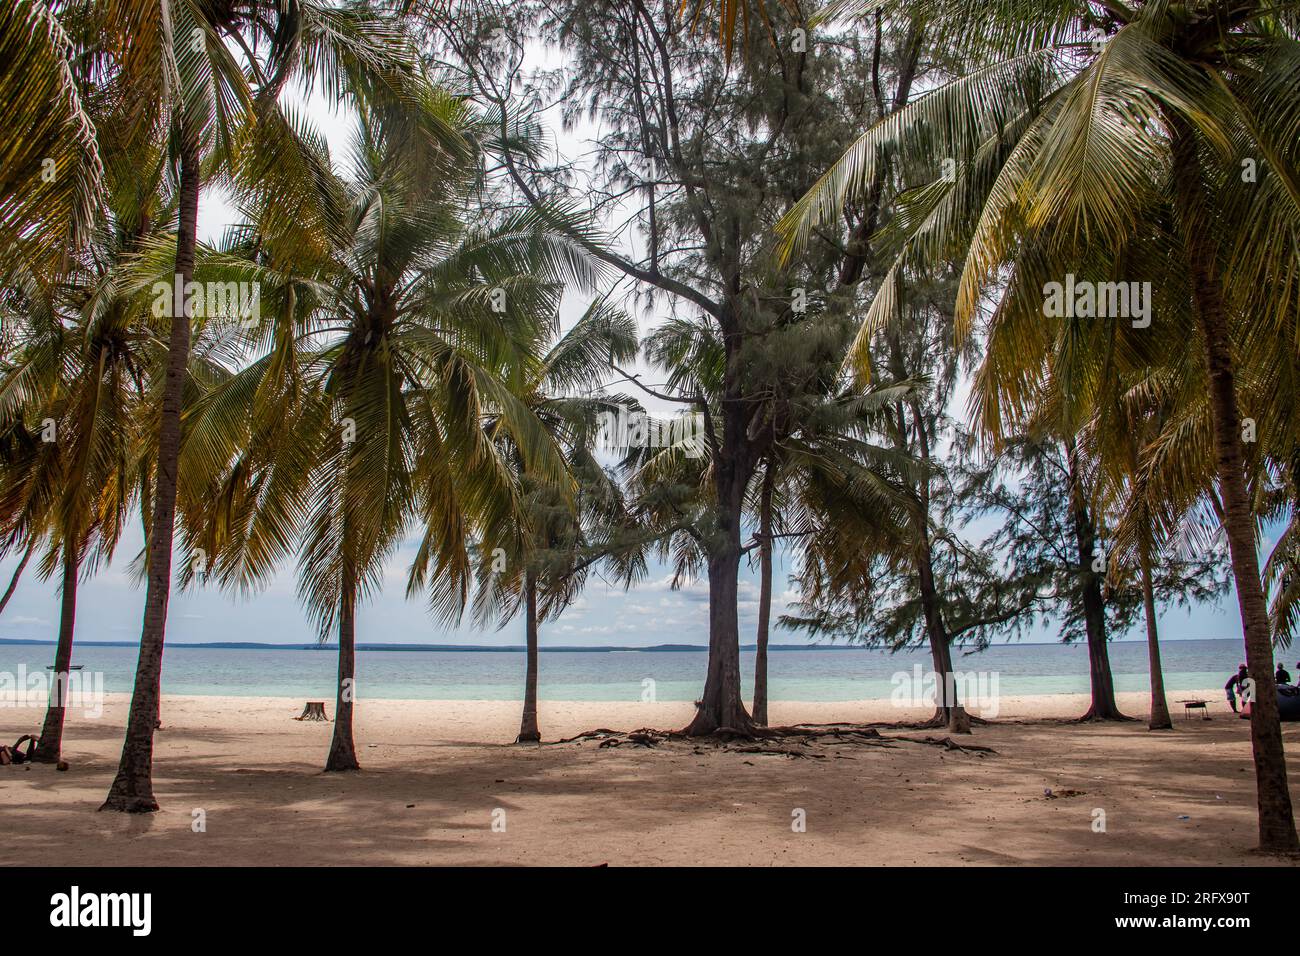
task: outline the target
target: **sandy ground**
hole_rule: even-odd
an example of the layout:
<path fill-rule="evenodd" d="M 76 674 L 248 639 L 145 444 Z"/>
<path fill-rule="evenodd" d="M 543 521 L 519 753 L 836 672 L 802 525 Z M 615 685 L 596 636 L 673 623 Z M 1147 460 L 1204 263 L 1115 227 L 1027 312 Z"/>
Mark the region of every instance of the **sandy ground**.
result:
<path fill-rule="evenodd" d="M 1076 725 L 1049 719 L 1076 716 L 1087 708 L 1081 696 L 1003 698 L 998 721 L 963 739 L 998 751 L 984 756 L 910 742 L 818 748 L 825 757 L 803 759 L 681 744 L 660 748 L 601 748 L 593 742 L 538 746 L 509 745 L 518 727 L 518 703 L 362 700 L 358 705 L 359 774 L 322 774 L 332 724 L 295 722 L 302 700 L 166 696 L 155 758 L 155 787 L 163 811 L 141 816 L 96 813 L 117 766 L 127 700 L 112 694 L 99 720 L 71 712 L 64 745 L 70 772 L 47 766 L 0 767 L 0 827 L 23 838 L 0 840 L 0 864 L 95 865 L 601 864 L 894 865 L 1018 864 L 1119 865 L 1270 863 L 1248 852 L 1255 841 L 1254 789 L 1247 724 L 1229 713 L 1219 694 L 1172 694 L 1176 730 L 1151 734 L 1143 724 Z M 691 704 L 542 702 L 540 716 L 547 741 L 594 728 L 683 727 Z M 784 703 L 772 705 L 772 723 L 901 720 L 908 715 L 879 700 L 860 704 Z M 0 709 L 0 739 L 10 740 L 39 726 L 37 709 Z M 1184 721 L 1177 697 L 1211 699 L 1211 721 Z M 1285 724 L 1288 750 L 1300 754 L 1300 724 Z M 1128 713 L 1145 714 L 1143 695 L 1120 695 Z M 921 737 L 933 732 L 882 728 L 882 734 Z"/>

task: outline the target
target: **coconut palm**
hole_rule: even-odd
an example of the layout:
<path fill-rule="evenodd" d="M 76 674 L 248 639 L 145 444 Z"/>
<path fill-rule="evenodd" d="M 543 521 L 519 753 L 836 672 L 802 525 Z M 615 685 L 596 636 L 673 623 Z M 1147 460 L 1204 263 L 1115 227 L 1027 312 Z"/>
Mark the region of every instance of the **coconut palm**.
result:
<path fill-rule="evenodd" d="M 1263 674 L 1271 668 L 1271 645 L 1247 481 L 1234 338 L 1249 334 L 1279 343 L 1293 341 L 1300 290 L 1292 279 L 1300 252 L 1300 177 L 1296 172 L 1300 103 L 1294 93 L 1300 72 L 1299 14 L 1293 3 L 1151 2 L 1095 5 L 1069 0 L 1029 4 L 1015 0 L 931 0 L 906 4 L 906 16 L 923 16 L 941 37 L 961 36 L 974 65 L 965 75 L 927 94 L 863 135 L 800 203 L 782 227 L 791 248 L 863 190 L 883 155 L 895 151 L 919 162 L 951 159 L 957 175 L 939 178 L 907 203 L 904 241 L 863 327 L 864 336 L 893 311 L 896 290 L 913 264 L 965 250 L 965 268 L 958 299 L 958 329 L 969 335 L 995 273 L 1004 284 L 988 330 L 1006 329 L 1004 351 L 985 357 L 986 389 L 977 410 L 983 431 L 996 441 L 1000 415 L 1034 399 L 1044 345 L 1043 317 L 1045 285 L 1077 274 L 1093 281 L 1160 279 L 1155 302 L 1166 339 L 1198 347 L 1208 383 L 1216 476 L 1244 628 L 1248 665 Z M 1293 851 L 1297 846 L 1274 689 L 1262 681 L 1251 721 L 1258 790 L 1260 847 Z M 860 1 L 835 4 L 841 10 L 904 13 L 903 3 Z"/>
<path fill-rule="evenodd" d="M 261 190 L 249 196 L 251 206 L 271 213 L 236 234 L 236 245 L 255 251 L 256 269 L 280 287 L 270 305 L 276 319 L 254 333 L 265 353 L 197 403 L 181 463 L 196 485 L 183 496 L 196 510 L 186 518 L 187 545 L 211 556 L 207 573 L 223 584 L 252 587 L 266 580 L 279 559 L 298 552 L 299 595 L 323 638 L 337 632 L 339 659 L 336 717 L 326 770 L 358 770 L 353 734 L 356 614 L 360 601 L 378 587 L 384 565 L 412 530 L 419 535 L 407 593 L 428 589 L 433 614 L 454 621 L 465 605 L 473 571 L 467 549 L 473 534 L 498 535 L 520 511 L 513 471 L 482 424 L 491 417 L 519 450 L 526 467 L 542 480 L 564 483 L 562 461 L 542 426 L 506 382 L 538 364 L 533 350 L 544 316 L 553 315 L 563 281 L 590 282 L 594 274 L 578 244 L 556 236 L 534 212 L 484 217 L 471 206 L 474 169 L 428 140 L 403 114 L 362 107 L 349 179 L 336 178 L 316 143 L 320 215 L 290 224 Z M 448 127 L 469 122 L 460 103 L 430 91 Z"/>
<path fill-rule="evenodd" d="M 145 398 L 145 367 L 126 310 L 118 308 L 84 322 L 34 335 L 20 355 L 14 376 L 28 379 L 20 385 L 8 376 L 0 385 L 5 392 L 31 390 L 30 401 L 12 421 L 0 472 L 0 512 L 16 533 L 25 533 L 34 544 L 43 534 L 49 549 L 40 569 L 46 576 L 57 568 L 61 574 L 61 609 L 53 674 L 55 685 L 33 760 L 56 763 L 61 757 L 66 687 L 72 653 L 78 577 L 111 558 L 137 487 L 133 481 L 141 448 L 139 433 L 144 417 L 139 410 Z M 41 367 L 58 370 L 53 379 L 38 380 Z"/>
<path fill-rule="evenodd" d="M 563 451 L 568 481 L 558 486 L 535 475 L 500 419 L 488 422 L 488 433 L 502 448 L 502 458 L 513 464 L 521 511 L 508 526 L 487 532 L 480 544 L 480 578 L 475 602 L 477 619 L 507 621 L 522 608 L 525 616 L 526 665 L 523 709 L 517 743 L 541 740 L 537 716 L 539 620 L 558 617 L 580 591 L 590 569 L 607 551 L 628 519 L 620 487 L 595 457 L 603 416 L 618 416 L 630 407 L 626 398 L 605 395 L 600 387 L 609 376 L 611 363 L 627 363 L 637 354 L 636 325 L 629 315 L 598 299 L 569 330 L 555 339 L 536 366 L 518 369 L 513 391 L 540 423 L 555 446 Z"/>
<path fill-rule="evenodd" d="M 20 580 L 35 550 L 39 539 L 29 537 L 25 546 L 22 550 L 22 554 L 3 595 L 0 595 L 0 614 L 2 614 L 16 590 Z M 13 544 L 20 544 L 22 539 L 14 539 Z"/>
<path fill-rule="evenodd" d="M 1148 647 L 1151 705 L 1148 726 L 1151 730 L 1172 729 L 1172 722 L 1165 697 L 1156 611 L 1153 563 L 1160 551 L 1159 524 L 1152 512 L 1164 504 L 1152 498 L 1147 474 L 1142 467 L 1141 453 L 1161 428 L 1162 409 L 1150 399 L 1158 395 L 1158 385 L 1149 378 L 1134 384 L 1114 401 L 1100 402 L 1098 412 L 1089 428 L 1090 436 L 1100 449 L 1097 455 L 1103 474 L 1104 494 L 1114 501 L 1119 513 L 1115 538 L 1121 543 L 1112 553 L 1108 569 L 1112 580 L 1123 567 L 1122 558 L 1127 555 L 1139 574 Z"/>
<path fill-rule="evenodd" d="M 245 173 L 270 166 L 281 171 L 274 183 L 303 167 L 295 158 L 299 146 L 278 104 L 287 87 L 299 79 L 309 92 L 319 84 L 329 95 L 393 108 L 400 103 L 424 121 L 424 133 L 448 146 L 456 139 L 423 105 L 415 47 L 401 27 L 406 4 L 327 3 L 322 0 L 231 0 L 219 3 L 148 0 L 107 0 L 70 4 L 91 78 L 114 89 L 114 123 L 130 141 L 168 142 L 179 202 L 173 273 L 178 290 L 193 280 L 199 197 L 204 175 Z M 146 600 L 139 662 L 121 763 L 104 808 L 140 812 L 156 809 L 151 780 L 152 738 L 157 721 L 162 652 L 171 579 L 181 416 L 191 338 L 189 302 L 178 293 L 168 340 L 168 366 L 161 393 L 157 479 L 152 493 Z"/>
<path fill-rule="evenodd" d="M 0 6 L 0 103 L 5 103 L 6 121 L 0 135 L 0 236 L 6 237 L 0 247 L 0 267 L 21 262 L 41 270 L 54 265 L 88 238 L 102 194 L 104 170 L 94 125 L 71 63 L 73 44 L 57 12 L 61 4 L 32 0 L 3 0 Z"/>
<path fill-rule="evenodd" d="M 0 523 L 10 540 L 26 540 L 28 556 L 42 541 L 47 547 L 42 573 L 61 572 L 61 612 L 54 668 L 57 691 L 52 697 L 34 759 L 53 763 L 60 760 L 65 709 L 64 686 L 73 648 L 78 580 L 112 558 L 133 501 L 142 498 L 152 479 L 148 463 L 153 459 L 152 409 L 165 353 L 140 273 L 161 266 L 172 212 L 157 189 L 157 151 L 124 155 L 114 152 L 105 181 L 108 204 L 86 248 L 64 259 L 65 270 L 45 277 L 20 266 L 12 271 L 6 288 L 17 311 L 18 342 L 0 379 L 0 419 L 6 431 L 0 463 Z M 201 348 L 193 360 L 192 376 L 197 383 L 208 379 Z"/>

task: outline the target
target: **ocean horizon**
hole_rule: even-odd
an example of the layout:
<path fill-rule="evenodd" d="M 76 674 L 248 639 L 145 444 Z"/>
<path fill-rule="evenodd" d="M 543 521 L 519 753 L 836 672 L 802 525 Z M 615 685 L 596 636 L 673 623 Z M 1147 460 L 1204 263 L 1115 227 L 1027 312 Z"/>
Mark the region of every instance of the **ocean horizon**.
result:
<path fill-rule="evenodd" d="M 334 645 L 287 645 L 225 642 L 214 644 L 169 644 L 164 654 L 163 693 L 194 696 L 296 697 L 333 700 L 337 675 Z M 357 693 L 359 698 L 429 700 L 521 700 L 525 661 L 523 647 L 363 644 L 358 646 Z M 648 693 L 661 702 L 697 699 L 704 681 L 703 644 L 643 647 L 542 647 L 538 695 L 545 700 L 586 701 L 641 700 Z M 896 652 L 857 645 L 773 645 L 769 665 L 769 697 L 777 701 L 845 701 L 887 699 L 901 676 L 930 671 L 930 653 L 924 648 Z M 1087 650 L 1085 644 L 998 644 L 979 652 L 956 652 L 953 668 L 960 674 L 981 675 L 1004 695 L 1086 694 L 1089 689 Z M 1161 645 L 1167 692 L 1199 690 L 1221 686 L 1243 659 L 1240 640 L 1175 640 Z M 91 674 L 102 674 L 106 693 L 129 693 L 132 688 L 138 645 L 125 642 L 85 642 L 74 646 L 73 663 Z M 1111 665 L 1117 692 L 1149 691 L 1146 643 L 1111 642 Z M 53 659 L 53 641 L 0 640 L 0 674 L 44 673 Z M 741 647 L 745 696 L 752 695 L 753 645 Z"/>

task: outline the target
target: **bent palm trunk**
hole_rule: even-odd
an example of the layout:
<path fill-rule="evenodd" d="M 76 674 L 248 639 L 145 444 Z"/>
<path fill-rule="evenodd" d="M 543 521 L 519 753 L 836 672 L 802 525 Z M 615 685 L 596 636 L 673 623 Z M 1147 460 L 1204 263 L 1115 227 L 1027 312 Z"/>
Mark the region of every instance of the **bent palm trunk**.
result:
<path fill-rule="evenodd" d="M 190 345 L 190 321 L 188 299 L 180 293 L 193 278 L 200 185 L 200 154 L 197 136 L 182 128 L 177 246 L 175 260 L 175 280 L 181 290 L 173 298 L 182 300 L 181 309 L 173 308 L 162 401 L 152 519 L 148 547 L 148 577 L 142 635 L 127 729 L 118 771 L 102 808 L 128 812 L 151 812 L 159 809 L 152 788 L 153 734 L 159 722 L 161 671 L 172 569 L 172 551 L 181 431 L 181 412 Z"/>
<path fill-rule="evenodd" d="M 1260 850 L 1272 852 L 1300 852 L 1291 802 L 1275 684 L 1269 677 L 1273 669 L 1273 648 L 1256 547 L 1253 518 L 1245 482 L 1245 464 L 1241 441 L 1241 418 L 1237 400 L 1226 304 L 1220 282 L 1195 141 L 1188 123 L 1176 114 L 1166 114 L 1172 132 L 1176 205 L 1191 279 L 1193 299 L 1203 339 L 1210 381 L 1210 395 L 1217 473 L 1244 636 L 1247 664 L 1255 680 L 1250 725 L 1256 775 Z"/>
<path fill-rule="evenodd" d="M 13 594 L 36 546 L 36 542 L 34 538 L 26 548 L 21 559 L 12 576 L 9 584 L 4 594 L 0 599 L 0 614 L 2 614 Z"/>
<path fill-rule="evenodd" d="M 63 560 L 61 608 L 60 624 L 53 675 L 53 687 L 38 744 L 32 756 L 33 762 L 56 763 L 61 759 L 61 746 L 67 702 L 67 684 L 71 661 L 75 624 L 77 580 L 79 563 L 75 545 L 65 542 Z"/>

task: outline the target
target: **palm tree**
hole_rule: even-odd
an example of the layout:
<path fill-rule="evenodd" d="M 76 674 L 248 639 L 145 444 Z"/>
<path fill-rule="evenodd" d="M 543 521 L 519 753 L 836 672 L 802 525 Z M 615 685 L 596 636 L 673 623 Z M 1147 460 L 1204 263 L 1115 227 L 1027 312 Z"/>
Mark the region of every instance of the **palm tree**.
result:
<path fill-rule="evenodd" d="M 488 431 L 514 469 L 521 511 L 509 525 L 485 536 L 479 547 L 481 559 L 475 605 L 479 621 L 500 618 L 503 625 L 522 607 L 525 615 L 526 659 L 524 703 L 517 743 L 541 741 L 537 717 L 539 620 L 558 617 L 580 591 L 590 567 L 606 554 L 626 516 L 620 488 L 594 456 L 603 414 L 615 416 L 629 407 L 626 400 L 601 393 L 612 363 L 629 362 L 637 353 L 636 326 L 630 316 L 598 299 L 571 328 L 552 343 L 535 367 L 517 368 L 513 391 L 564 455 L 567 481 L 559 485 L 537 478 L 499 419 L 489 420 Z M 507 559 L 506 567 L 497 567 L 500 556 Z"/>
<path fill-rule="evenodd" d="M 47 575 L 57 566 L 61 572 L 61 611 L 53 674 L 55 685 L 33 760 L 52 763 L 60 760 L 66 700 L 66 681 L 70 666 L 75 622 L 77 581 L 85 563 L 87 569 L 111 558 L 136 487 L 131 480 L 139 453 L 140 405 L 144 397 L 142 358 L 129 332 L 123 309 L 82 324 L 58 329 L 54 335 L 36 336 L 19 360 L 19 376 L 47 363 L 59 369 L 57 380 L 43 383 L 24 415 L 11 424 L 22 435 L 5 457 L 0 498 L 5 518 L 15 529 L 41 527 L 50 547 L 42 569 Z M 48 357 L 34 354 L 46 350 L 59 353 Z M 0 388 L 7 391 L 12 381 L 4 381 Z M 33 546 L 38 539 L 28 530 Z"/>
<path fill-rule="evenodd" d="M 93 124 L 71 62 L 72 43 L 56 10 L 60 4 L 33 0 L 3 0 L 0 4 L 0 59 L 6 66 L 0 73 L 0 102 L 5 104 L 7 118 L 0 136 L 0 236 L 6 237 L 0 249 L 0 267 L 22 262 L 41 271 L 54 265 L 88 238 L 102 194 L 104 170 Z"/>
<path fill-rule="evenodd" d="M 891 314 L 895 291 L 911 265 L 957 249 L 968 249 L 958 301 L 959 332 L 970 334 L 983 295 L 996 271 L 1013 267 L 988 325 L 1015 328 L 1016 352 L 986 357 L 990 390 L 980 410 L 981 425 L 994 437 L 1000 412 L 1031 398 L 1044 343 L 1040 329 L 1047 283 L 1078 274 L 1095 281 L 1164 276 L 1156 295 L 1163 326 L 1175 326 L 1177 342 L 1199 346 L 1209 387 L 1216 475 L 1242 617 L 1248 666 L 1263 674 L 1272 668 L 1271 641 L 1245 473 L 1238 366 L 1231 347 L 1245 316 L 1257 336 L 1292 341 L 1296 312 L 1294 283 L 1281 283 L 1285 293 L 1270 297 L 1260 279 L 1293 274 L 1300 251 L 1300 177 L 1296 172 L 1298 103 L 1294 93 L 1300 66 L 1296 11 L 1255 2 L 1105 3 L 1100 13 L 1087 2 L 1028 4 L 1008 0 L 931 0 L 906 4 L 907 16 L 923 16 L 942 37 L 960 36 L 975 65 L 969 72 L 921 98 L 863 135 L 782 224 L 788 248 L 861 192 L 883 154 L 900 150 L 906 159 L 950 158 L 958 173 L 935 182 L 910 203 L 899 254 L 872 305 L 864 331 Z M 1261 849 L 1290 851 L 1300 847 L 1294 824 L 1274 688 L 1262 680 L 1251 722 L 1256 771 Z M 901 1 L 869 4 L 887 16 L 904 11 Z M 1260 173 L 1242 176 L 1241 155 Z M 845 2 L 837 8 L 864 10 L 866 2 Z"/>
<path fill-rule="evenodd" d="M 148 250 L 165 242 L 166 211 L 157 195 L 157 178 L 139 174 L 150 157 L 136 153 L 133 163 L 111 162 L 106 182 L 111 202 L 85 250 L 65 259 L 66 271 L 45 278 L 17 268 L 11 288 L 22 303 L 21 340 L 0 380 L 0 417 L 7 431 L 0 463 L 0 524 L 11 538 L 28 540 L 27 555 L 43 540 L 49 545 L 42 572 L 61 571 L 61 613 L 54 668 L 55 689 L 33 759 L 53 763 L 60 759 L 66 705 L 64 695 L 74 638 L 78 578 L 112 558 L 131 505 L 148 481 L 146 464 L 152 457 L 149 407 L 164 352 L 152 331 L 148 299 L 137 292 L 131 276 L 149 262 Z"/>
<path fill-rule="evenodd" d="M 325 770 L 359 770 L 353 738 L 356 612 L 360 601 L 378 586 L 383 567 L 413 527 L 421 533 L 408 582 L 408 595 L 427 588 L 434 615 L 455 620 L 465 605 L 472 570 L 467 550 L 472 535 L 498 536 L 520 511 L 510 467 L 481 424 L 492 415 L 539 479 L 564 482 L 559 456 L 539 422 L 506 384 L 521 366 L 532 366 L 540 316 L 553 314 L 563 280 L 591 281 L 587 259 L 576 244 L 556 237 L 534 213 L 514 213 L 477 223 L 472 205 L 473 169 L 420 134 L 418 126 L 399 113 L 361 108 L 350 181 L 334 177 L 316 143 L 320 213 L 290 223 L 261 191 L 249 201 L 270 215 L 237 234 L 238 243 L 258 259 L 256 268 L 278 287 L 271 302 L 277 321 L 256 333 L 267 353 L 198 401 L 182 458 L 182 475 L 194 477 L 183 498 L 194 505 L 185 522 L 188 544 L 211 555 L 208 573 L 224 584 L 251 587 L 266 579 L 279 559 L 298 551 L 299 594 L 324 639 L 337 632 L 339 655 L 337 713 Z M 447 126 L 466 128 L 467 118 L 457 100 L 429 91 Z"/>
<path fill-rule="evenodd" d="M 1161 429 L 1162 410 L 1150 400 L 1158 395 L 1156 384 L 1149 379 L 1135 383 L 1116 400 L 1102 403 L 1088 430 L 1100 450 L 1098 455 L 1104 475 L 1105 494 L 1116 502 L 1120 516 L 1115 537 L 1130 554 L 1139 576 L 1148 646 L 1151 704 L 1148 726 L 1150 730 L 1173 729 L 1164 689 L 1157 620 L 1153 566 L 1159 544 L 1156 537 L 1159 525 L 1152 511 L 1163 504 L 1152 498 L 1148 473 L 1142 467 L 1141 452 Z M 1120 553 L 1114 554 L 1108 569 L 1113 580 L 1121 568 Z"/>
<path fill-rule="evenodd" d="M 190 300 L 180 293 L 194 277 L 199 195 L 205 170 L 238 173 L 261 164 L 278 165 L 283 174 L 301 169 L 277 101 L 291 80 L 320 83 L 331 93 L 390 107 L 399 102 L 427 121 L 424 132 L 448 145 L 454 141 L 419 100 L 417 59 L 398 18 L 406 5 L 398 3 L 393 10 L 356 0 L 339 5 L 316 0 L 235 0 L 221 4 L 143 0 L 105 0 L 101 3 L 74 5 L 84 22 L 84 46 L 95 77 L 113 83 L 120 114 L 114 118 L 130 139 L 170 142 L 179 203 L 173 274 L 177 291 L 168 341 L 168 365 L 162 389 L 156 480 L 152 495 L 145 611 L 132 705 L 119 769 L 103 808 L 142 813 L 156 809 L 151 780 L 153 733 L 157 723 L 162 651 L 171 582 L 182 408 L 191 338 Z"/>
<path fill-rule="evenodd" d="M 35 549 L 39 538 L 29 538 L 26 545 L 23 549 L 21 558 L 10 578 L 10 582 L 3 595 L 0 595 L 0 613 L 1 615 L 15 592 L 22 575 L 26 568 Z"/>

